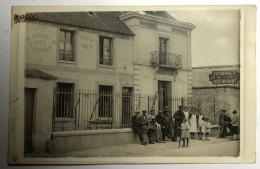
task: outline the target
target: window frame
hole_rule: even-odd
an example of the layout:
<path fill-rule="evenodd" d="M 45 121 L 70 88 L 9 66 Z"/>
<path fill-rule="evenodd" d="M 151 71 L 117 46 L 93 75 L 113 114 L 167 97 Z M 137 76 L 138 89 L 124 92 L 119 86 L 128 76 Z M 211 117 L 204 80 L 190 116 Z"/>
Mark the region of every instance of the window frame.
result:
<path fill-rule="evenodd" d="M 76 61 L 75 52 L 75 31 L 61 28 L 59 30 L 59 37 L 58 35 L 59 43 L 58 42 L 59 50 L 59 62 L 67 62 L 74 63 Z M 72 59 L 71 60 L 67 59 L 64 59 L 66 56 L 66 33 L 70 33 L 71 35 L 70 39 L 71 43 L 71 55 Z M 65 35 L 63 45 L 63 49 L 60 48 L 61 40 L 61 32 L 65 32 Z M 61 57 L 61 51 L 63 51 L 63 59 Z"/>
<path fill-rule="evenodd" d="M 106 66 L 111 66 L 111 68 L 114 64 L 113 53 L 113 43 L 114 39 L 112 37 L 104 36 L 100 35 L 99 38 L 99 59 L 98 61 L 99 65 Z M 110 60 L 109 58 L 110 64 L 109 63 L 107 64 L 104 63 L 104 52 L 103 54 L 104 48 L 104 39 L 108 39 L 109 41 L 109 50 L 110 48 L 109 56 Z M 102 61 L 103 59 L 103 63 Z"/>

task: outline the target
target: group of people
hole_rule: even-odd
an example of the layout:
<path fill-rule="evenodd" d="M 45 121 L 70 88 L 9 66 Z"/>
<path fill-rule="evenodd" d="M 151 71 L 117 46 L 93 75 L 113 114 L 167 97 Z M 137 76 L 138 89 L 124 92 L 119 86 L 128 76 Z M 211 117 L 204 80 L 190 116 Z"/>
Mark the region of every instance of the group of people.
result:
<path fill-rule="evenodd" d="M 235 109 L 232 113 L 232 118 L 228 115 L 226 114 L 226 110 L 223 109 L 220 115 L 219 116 L 219 123 L 220 129 L 219 138 L 226 138 L 226 137 L 230 138 L 234 140 L 238 140 L 239 139 L 238 134 L 239 136 L 239 117 L 237 112 Z"/>
<path fill-rule="evenodd" d="M 211 123 L 209 122 L 209 118 L 204 117 L 202 109 L 198 111 L 194 108 L 190 108 L 190 112 L 188 107 L 179 106 L 177 111 L 172 116 L 170 110 L 168 106 L 166 106 L 163 111 L 159 110 L 157 115 L 155 115 L 155 110 L 150 110 L 150 114 L 147 116 L 147 110 L 143 110 L 140 116 L 140 111 L 136 111 L 134 116 L 132 116 L 132 129 L 138 136 L 142 145 L 146 145 L 149 141 L 149 144 L 162 143 L 166 143 L 166 137 L 171 140 L 175 142 L 179 141 L 179 148 L 181 145 L 181 141 L 183 142 L 182 147 L 189 147 L 189 138 L 194 139 L 197 137 L 200 140 L 209 140 L 209 136 L 211 131 Z M 233 121 L 227 122 L 227 116 L 221 115 L 221 132 L 224 136 L 227 132 L 227 126 L 231 124 L 236 126 L 238 119 Z M 236 127 L 232 127 L 232 131 L 236 134 L 238 130 Z"/>

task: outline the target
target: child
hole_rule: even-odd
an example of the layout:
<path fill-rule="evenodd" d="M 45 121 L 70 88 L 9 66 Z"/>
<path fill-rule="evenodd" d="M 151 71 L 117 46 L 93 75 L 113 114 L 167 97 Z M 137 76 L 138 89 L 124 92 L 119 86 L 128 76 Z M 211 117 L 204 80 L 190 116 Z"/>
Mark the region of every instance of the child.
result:
<path fill-rule="evenodd" d="M 180 149 L 181 140 L 183 140 L 183 144 L 182 147 L 185 147 L 185 138 L 187 141 L 187 145 L 186 145 L 188 148 L 189 140 L 189 125 L 187 121 L 187 119 L 184 119 L 181 125 L 181 138 L 179 138 L 179 147 Z"/>
<path fill-rule="evenodd" d="M 205 127 L 205 140 L 209 141 L 209 135 L 211 131 L 211 123 L 209 122 L 209 118 L 206 118 Z"/>
<path fill-rule="evenodd" d="M 200 138 L 198 139 L 203 140 L 203 137 L 205 133 L 206 128 L 205 125 L 205 118 L 203 117 L 201 121 L 200 128 Z"/>

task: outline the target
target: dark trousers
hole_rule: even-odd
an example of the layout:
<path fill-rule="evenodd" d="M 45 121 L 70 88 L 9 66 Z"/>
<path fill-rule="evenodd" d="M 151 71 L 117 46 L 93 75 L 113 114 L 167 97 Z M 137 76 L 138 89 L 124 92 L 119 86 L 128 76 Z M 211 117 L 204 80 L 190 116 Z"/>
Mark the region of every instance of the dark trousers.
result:
<path fill-rule="evenodd" d="M 225 138 L 226 134 L 226 125 L 222 125 L 220 129 L 219 137 L 221 138 Z"/>
<path fill-rule="evenodd" d="M 162 135 L 162 140 L 165 141 L 166 132 L 166 128 L 161 127 Z"/>
<path fill-rule="evenodd" d="M 138 136 L 141 143 L 145 141 L 144 140 L 143 134 L 140 129 L 133 129 L 134 133 L 136 133 Z"/>
<path fill-rule="evenodd" d="M 178 139 L 176 138 L 181 136 L 181 132 L 180 125 L 174 125 L 174 139 L 172 140 L 176 140 Z"/>

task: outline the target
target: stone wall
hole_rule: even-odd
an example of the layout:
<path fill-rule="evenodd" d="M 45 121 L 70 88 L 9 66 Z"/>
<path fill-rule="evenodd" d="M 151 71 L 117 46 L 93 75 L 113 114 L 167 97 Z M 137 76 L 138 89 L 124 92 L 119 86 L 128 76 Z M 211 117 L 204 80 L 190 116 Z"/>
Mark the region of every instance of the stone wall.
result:
<path fill-rule="evenodd" d="M 218 117 L 221 109 L 225 109 L 227 110 L 227 114 L 231 116 L 232 118 L 232 113 L 230 113 L 234 110 L 237 110 L 239 114 L 240 112 L 240 91 L 239 87 L 235 87 L 228 86 L 224 87 L 193 87 L 193 97 L 190 103 L 190 106 L 198 108 L 203 110 L 203 115 L 209 118 L 212 124 L 214 124 L 214 118 L 215 120 L 215 124 L 218 124 Z"/>

